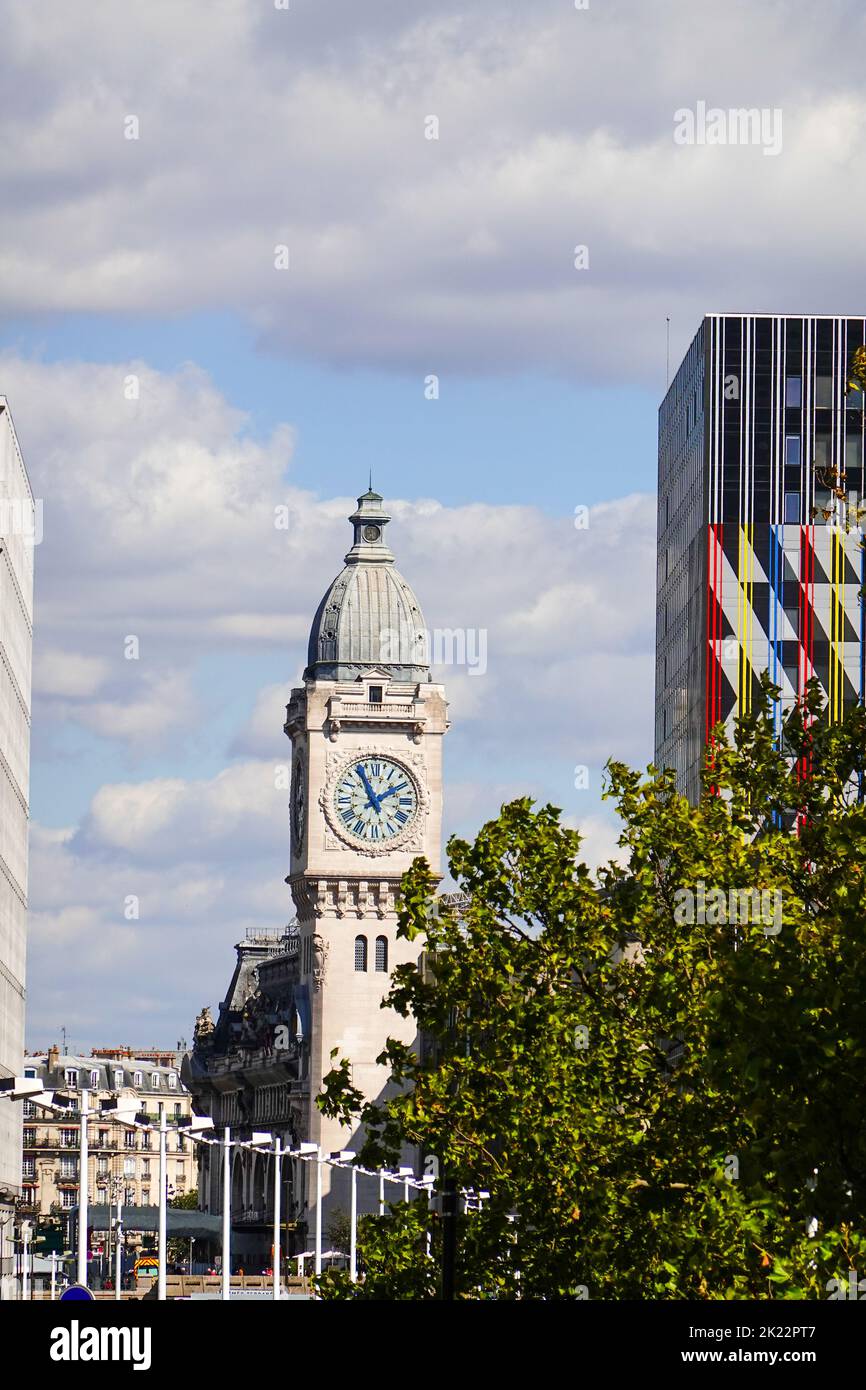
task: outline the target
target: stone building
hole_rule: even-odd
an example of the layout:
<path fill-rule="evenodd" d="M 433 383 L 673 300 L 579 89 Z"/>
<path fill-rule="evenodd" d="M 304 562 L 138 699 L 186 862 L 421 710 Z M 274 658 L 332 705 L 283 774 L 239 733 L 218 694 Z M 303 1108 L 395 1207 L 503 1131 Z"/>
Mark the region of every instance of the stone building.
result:
<path fill-rule="evenodd" d="M 170 1196 L 196 1186 L 196 1158 L 189 1140 L 177 1133 L 177 1126 L 188 1122 L 192 1101 L 177 1068 L 130 1055 L 126 1049 L 107 1049 L 108 1057 L 96 1052 L 87 1057 L 64 1055 L 54 1046 L 46 1054 L 26 1055 L 22 1075 L 37 1079 L 58 1097 L 72 1101 L 69 1112 L 59 1115 L 31 1101 L 23 1102 L 23 1147 L 21 1161 L 21 1215 L 32 1220 L 76 1211 L 79 1200 L 80 1093 L 88 1090 L 88 1109 L 97 1110 L 103 1100 L 113 1104 L 121 1097 L 136 1096 L 140 1112 L 158 1124 L 160 1107 L 165 1107 L 168 1124 L 168 1180 Z M 88 1194 L 91 1205 L 122 1202 L 125 1209 L 159 1204 L 159 1136 L 131 1129 L 110 1116 L 92 1115 L 88 1122 Z"/>
<path fill-rule="evenodd" d="M 24 993 L 27 893 L 29 764 L 34 544 L 39 540 L 39 510 L 35 505 L 6 399 L 0 395 L 0 1078 L 20 1075 L 24 1046 Z M 16 1202 L 20 1194 L 21 1117 L 19 1104 L 0 1103 L 0 1297 L 12 1296 L 14 1263 L 11 1238 Z"/>
<path fill-rule="evenodd" d="M 241 1138 L 257 1127 L 281 1133 L 287 1145 L 310 1140 L 326 1153 L 359 1146 L 362 1138 L 323 1118 L 314 1103 L 334 1050 L 351 1062 L 353 1083 L 370 1099 L 382 1099 L 388 1093 L 388 1073 L 375 1061 L 389 1035 L 414 1043 L 415 1023 L 380 1007 L 395 965 L 418 961 L 421 945 L 397 937 L 396 899 L 401 877 L 420 854 L 439 872 L 442 806 L 442 740 L 449 726 L 444 688 L 431 680 L 428 635 L 419 601 L 396 567 L 384 533 L 390 521 L 381 496 L 371 490 L 361 496 L 350 520 L 354 536 L 342 570 L 328 587 L 313 620 L 303 685 L 291 691 L 284 728 L 292 744 L 288 882 L 297 916 L 290 929 L 272 939 L 251 936 L 237 946 L 237 967 L 215 1024 L 200 1017 L 194 1048 L 183 1071 L 197 1109 L 237 1128 Z M 236 1150 L 232 1177 L 233 1211 L 248 1212 L 266 1239 L 272 1172 L 269 1159 Z M 297 1245 L 309 1240 L 315 1187 L 312 1164 L 286 1164 L 284 1210 L 297 1229 Z M 325 1210 L 348 1206 L 348 1174 L 324 1167 Z M 221 1189 L 215 1164 L 200 1181 L 211 1211 L 221 1209 Z M 360 1192 L 361 1209 L 373 1206 L 375 1193 Z M 238 1239 L 251 1235 L 235 1222 Z"/>

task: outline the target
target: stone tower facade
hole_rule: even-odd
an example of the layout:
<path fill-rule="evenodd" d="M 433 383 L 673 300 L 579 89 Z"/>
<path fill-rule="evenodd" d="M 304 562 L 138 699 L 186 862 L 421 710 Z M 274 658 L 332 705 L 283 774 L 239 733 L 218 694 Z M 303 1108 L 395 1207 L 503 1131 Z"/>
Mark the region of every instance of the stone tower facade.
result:
<path fill-rule="evenodd" d="M 395 566 L 384 532 L 390 520 L 380 495 L 370 490 L 361 497 L 351 518 L 354 539 L 343 568 L 323 598 L 313 622 L 303 686 L 292 691 L 284 730 L 292 742 L 290 887 L 298 918 L 301 980 L 310 990 L 309 1099 L 304 1138 L 320 1144 L 325 1152 L 358 1147 L 361 1137 L 322 1117 L 314 1103 L 323 1076 L 333 1067 L 332 1050 L 351 1061 L 353 1083 L 371 1100 L 387 1095 L 388 1071 L 375 1062 L 389 1034 L 412 1044 L 415 1025 L 380 1006 L 395 965 L 418 960 L 420 946 L 397 938 L 396 897 L 401 876 L 420 854 L 439 872 L 442 805 L 442 739 L 449 726 L 443 687 L 430 681 L 427 632 L 418 600 Z M 336 1195 L 334 1171 L 323 1168 L 325 1191 Z"/>

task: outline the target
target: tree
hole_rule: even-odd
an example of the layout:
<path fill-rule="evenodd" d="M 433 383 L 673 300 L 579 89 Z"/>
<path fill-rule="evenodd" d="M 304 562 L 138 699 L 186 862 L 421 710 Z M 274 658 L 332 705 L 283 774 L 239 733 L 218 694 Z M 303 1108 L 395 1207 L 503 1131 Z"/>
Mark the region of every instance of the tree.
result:
<path fill-rule="evenodd" d="M 168 1200 L 167 1206 L 177 1209 L 192 1210 L 199 1210 L 198 1193 L 196 1189 L 190 1189 L 178 1193 Z"/>
<path fill-rule="evenodd" d="M 168 1238 L 168 1259 L 171 1264 L 180 1265 L 190 1256 L 190 1243 L 189 1238 L 180 1236 Z M 172 1208 L 195 1211 L 199 1209 L 198 1194 L 197 1189 L 194 1188 L 177 1193 L 167 1201 L 167 1205 Z"/>
<path fill-rule="evenodd" d="M 349 1214 L 342 1208 L 337 1207 L 332 1210 L 326 1228 L 326 1235 L 329 1248 L 344 1254 L 350 1254 L 351 1226 Z"/>
<path fill-rule="evenodd" d="M 738 720 L 731 741 L 719 726 L 709 748 L 705 791 L 696 807 L 677 794 L 673 773 L 650 767 L 644 776 L 612 761 L 606 789 L 621 815 L 624 864 L 609 863 L 595 879 L 580 858 L 580 835 L 562 824 L 557 809 L 514 800 L 469 843 L 455 838 L 448 845 L 451 874 L 470 899 L 463 920 L 434 907 L 435 878 L 418 859 L 403 881 L 398 931 L 426 947 L 423 967 L 398 966 L 386 1001 L 402 1015 L 415 1014 L 425 1044 L 419 1053 L 391 1038 L 380 1057 L 403 1090 L 385 1105 L 368 1104 L 352 1086 L 347 1061 L 336 1061 L 317 1103 L 324 1112 L 367 1127 L 362 1163 L 395 1163 L 401 1144 L 416 1144 L 462 1187 L 490 1192 L 482 1211 L 461 1217 L 457 1288 L 467 1297 L 710 1298 L 824 1297 L 859 1264 L 865 1273 L 866 1139 L 863 1098 L 866 1051 L 866 804 L 866 713 L 859 707 L 830 725 L 815 683 L 785 722 L 779 753 L 766 677 L 755 713 Z M 334 1274 L 321 1281 L 324 1297 L 395 1297 L 394 1285 L 436 1297 L 422 1244 L 407 1242 L 409 1216 L 393 1208 L 390 1216 L 366 1221 L 359 1244 L 363 1289 Z"/>

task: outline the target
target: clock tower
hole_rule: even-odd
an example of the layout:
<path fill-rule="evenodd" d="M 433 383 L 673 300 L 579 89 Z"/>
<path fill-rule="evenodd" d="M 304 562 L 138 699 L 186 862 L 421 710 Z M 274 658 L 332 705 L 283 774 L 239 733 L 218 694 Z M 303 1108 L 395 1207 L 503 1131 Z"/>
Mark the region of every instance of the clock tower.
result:
<path fill-rule="evenodd" d="M 284 730 L 292 742 L 289 883 L 299 922 L 301 983 L 308 999 L 309 1101 L 303 1138 L 320 1144 L 324 1152 L 358 1146 L 362 1137 L 321 1116 L 314 1103 L 322 1078 L 333 1067 L 332 1050 L 351 1061 L 353 1083 L 370 1100 L 388 1095 L 388 1072 L 375 1062 L 388 1035 L 415 1042 L 414 1023 L 380 1007 L 394 966 L 419 959 L 420 946 L 397 938 L 396 898 L 401 877 L 420 854 L 439 872 L 442 801 L 442 738 L 449 726 L 443 687 L 430 681 L 427 632 L 418 599 L 397 569 L 384 533 L 390 520 L 380 495 L 370 490 L 361 497 L 350 519 L 354 538 L 343 569 L 326 591 L 313 620 L 303 686 L 292 691 Z M 322 1175 L 326 1193 L 336 1174 L 324 1165 Z"/>

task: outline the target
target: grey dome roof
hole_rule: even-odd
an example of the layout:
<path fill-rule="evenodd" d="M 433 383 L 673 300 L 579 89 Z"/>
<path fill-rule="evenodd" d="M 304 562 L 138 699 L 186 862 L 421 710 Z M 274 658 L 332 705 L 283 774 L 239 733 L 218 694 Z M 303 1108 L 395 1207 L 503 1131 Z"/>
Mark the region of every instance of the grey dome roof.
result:
<path fill-rule="evenodd" d="M 354 544 L 345 558 L 345 567 L 330 585 L 317 610 L 310 633 L 306 676 L 348 681 L 373 669 L 387 671 L 394 679 L 415 682 L 430 680 L 425 623 L 419 602 L 409 584 L 395 567 L 393 554 L 384 539 L 384 530 L 390 519 L 382 508 L 382 496 L 370 490 L 359 498 L 357 511 L 349 518 L 354 528 Z"/>

